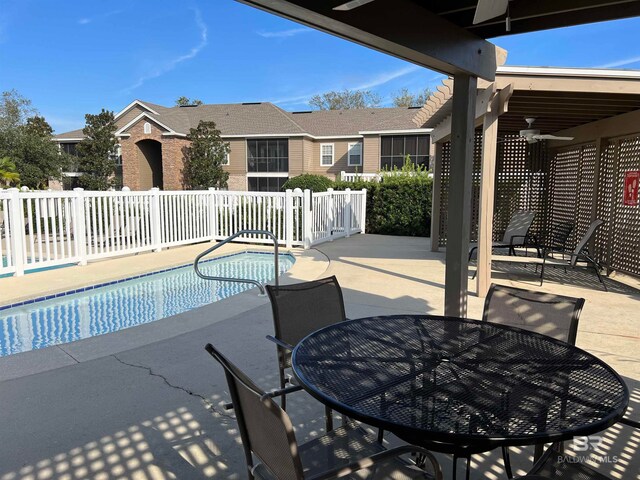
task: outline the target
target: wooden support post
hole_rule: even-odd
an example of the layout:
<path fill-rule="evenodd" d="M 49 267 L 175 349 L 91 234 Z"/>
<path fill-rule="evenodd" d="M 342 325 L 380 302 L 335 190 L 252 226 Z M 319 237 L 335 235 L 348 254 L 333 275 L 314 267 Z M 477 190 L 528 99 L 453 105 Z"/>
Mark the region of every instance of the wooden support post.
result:
<path fill-rule="evenodd" d="M 485 297 L 491 284 L 491 263 L 493 223 L 495 188 L 498 120 L 497 102 L 494 103 L 483 119 L 483 135 L 480 189 L 477 264 L 476 289 L 478 297 Z"/>
<path fill-rule="evenodd" d="M 454 76 L 454 90 L 452 110 L 451 159 L 449 190 L 447 245 L 446 252 L 445 293 L 444 313 L 448 316 L 467 317 L 468 260 L 471 214 L 471 197 L 474 139 L 474 124 L 477 78 L 460 72 Z"/>
<path fill-rule="evenodd" d="M 433 166 L 432 208 L 431 211 L 431 251 L 436 253 L 439 249 L 440 239 L 440 212 L 441 206 L 440 202 L 442 179 L 442 159 L 443 143 L 438 141 L 435 145 L 435 152 Z"/>

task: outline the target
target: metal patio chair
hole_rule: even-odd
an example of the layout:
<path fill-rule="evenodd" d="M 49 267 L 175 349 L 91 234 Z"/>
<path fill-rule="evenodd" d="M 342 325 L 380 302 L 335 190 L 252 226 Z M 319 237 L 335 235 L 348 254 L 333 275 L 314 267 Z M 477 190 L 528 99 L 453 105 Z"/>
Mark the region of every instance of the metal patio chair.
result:
<path fill-rule="evenodd" d="M 267 338 L 277 344 L 278 366 L 281 390 L 287 383 L 291 383 L 292 379 L 286 375 L 286 370 L 291 367 L 291 353 L 296 344 L 309 334 L 323 327 L 346 320 L 342 291 L 336 277 L 332 277 L 301 283 L 276 287 L 267 284 L 266 289 L 272 306 L 275 336 L 267 335 Z M 327 419 L 327 431 L 332 429 L 332 419 L 331 410 L 327 407 L 326 411 Z M 286 411 L 286 393 L 281 396 L 281 408 Z"/>
<path fill-rule="evenodd" d="M 567 242 L 574 228 L 574 224 L 569 222 L 560 222 L 552 225 L 548 239 L 548 241 L 539 246 L 540 249 L 553 256 L 553 252 L 565 252 L 567 249 Z"/>
<path fill-rule="evenodd" d="M 583 236 L 579 241 L 573 251 L 556 249 L 550 252 L 544 251 L 542 257 L 541 286 L 544 279 L 544 271 L 546 266 L 563 267 L 566 272 L 566 267 L 577 267 L 579 263 L 586 263 L 586 268 L 593 268 L 597 276 L 605 291 L 609 291 L 600 273 L 602 267 L 591 255 L 588 250 L 588 245 L 598 228 L 605 223 L 598 219 L 591 223 Z M 562 253 L 563 259 L 549 257 L 549 253 Z"/>
<path fill-rule="evenodd" d="M 565 455 L 563 451 L 562 442 L 552 444 L 534 464 L 531 471 L 525 476 L 518 478 L 521 480 L 610 480 L 610 477 L 606 476 L 592 468 L 579 458 Z M 640 430 L 640 422 L 626 418 L 622 418 L 618 423 Z M 637 478 L 633 472 L 628 472 L 631 476 L 623 478 Z"/>
<path fill-rule="evenodd" d="M 244 450 L 249 479 L 272 480 L 299 480 L 306 479 L 321 480 L 338 477 L 352 479 L 363 478 L 354 472 L 366 473 L 366 479 L 443 479 L 438 461 L 427 449 L 408 445 L 387 450 L 362 428 L 351 422 L 329 433 L 303 444 L 298 444 L 290 418 L 276 403 L 273 398 L 302 387 L 296 386 L 283 390 L 266 393 L 259 388 L 241 371 L 210 344 L 204 347 L 224 368 Z M 433 475 L 400 457 L 407 454 L 417 454 L 430 463 L 433 470 Z M 254 457 L 259 461 L 254 463 Z"/>
<path fill-rule="evenodd" d="M 546 335 L 559 340 L 575 345 L 579 319 L 585 300 L 581 298 L 577 298 L 527 290 L 513 287 L 492 284 L 486 298 L 483 313 L 482 321 L 486 321 L 499 324 L 506 324 Z M 507 476 L 512 479 L 512 473 L 508 448 L 503 446 L 502 451 Z M 535 459 L 541 456 L 543 449 L 543 445 L 537 445 Z"/>
<path fill-rule="evenodd" d="M 501 241 L 492 243 L 492 249 L 508 249 L 508 255 L 516 256 L 515 247 L 523 247 L 527 245 L 527 241 L 532 240 L 532 244 L 538 251 L 538 257 L 541 253 L 537 247 L 537 240 L 528 234 L 536 214 L 535 212 L 522 210 L 515 212 L 511 218 Z M 469 260 L 471 260 L 475 251 L 477 250 L 477 244 L 470 244 Z"/>

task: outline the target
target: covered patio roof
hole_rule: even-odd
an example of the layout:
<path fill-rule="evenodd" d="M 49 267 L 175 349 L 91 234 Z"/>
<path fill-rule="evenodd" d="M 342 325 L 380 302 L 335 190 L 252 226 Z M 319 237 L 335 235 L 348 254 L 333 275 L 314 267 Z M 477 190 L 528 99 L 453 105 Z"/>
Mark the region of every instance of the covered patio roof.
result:
<path fill-rule="evenodd" d="M 468 252 L 469 247 L 472 162 L 476 116 L 476 97 L 478 78 L 493 82 L 497 67 L 506 61 L 506 51 L 485 40 L 493 37 L 630 17 L 640 15 L 640 2 L 620 0 L 548 0 L 533 2 L 526 0 L 515 0 L 508 2 L 508 12 L 473 26 L 473 19 L 478 0 L 453 0 L 446 2 L 427 0 L 374 0 L 354 8 L 339 10 L 333 8 L 346 4 L 347 0 L 333 0 L 321 2 L 305 0 L 237 0 L 244 3 L 428 68 L 453 76 L 453 89 L 451 131 L 451 181 L 449 187 L 455 193 L 448 205 L 449 233 L 446 255 L 445 294 L 445 315 L 467 316 Z M 495 119 L 487 123 L 489 130 L 497 130 Z"/>
<path fill-rule="evenodd" d="M 510 67 L 502 66 L 497 69 L 495 82 L 479 81 L 476 108 L 479 114 L 476 118 L 476 126 L 481 126 L 484 112 L 481 107 L 499 92 L 510 89 L 509 95 L 503 95 L 498 130 L 501 134 L 516 134 L 527 127 L 524 117 L 535 117 L 535 128 L 540 129 L 542 134 L 549 134 L 640 109 L 640 71 L 624 70 L 537 67 Z M 446 79 L 414 117 L 414 123 L 421 128 L 433 128 L 432 138 L 434 142 L 450 138 L 451 128 L 453 79 Z"/>

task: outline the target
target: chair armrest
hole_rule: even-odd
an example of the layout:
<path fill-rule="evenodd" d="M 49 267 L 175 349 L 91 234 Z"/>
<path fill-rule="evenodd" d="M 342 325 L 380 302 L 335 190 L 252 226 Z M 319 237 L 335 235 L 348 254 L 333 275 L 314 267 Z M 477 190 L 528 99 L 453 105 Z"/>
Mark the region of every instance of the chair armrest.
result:
<path fill-rule="evenodd" d="M 431 452 L 421 447 L 411 445 L 407 445 L 388 450 L 363 458 L 344 467 L 339 467 L 317 475 L 310 477 L 309 480 L 326 480 L 336 478 L 341 478 L 364 468 L 368 468 L 380 462 L 409 453 L 415 453 L 423 455 L 427 458 L 432 465 L 434 470 L 436 480 L 443 480 L 441 468 L 438 462 Z"/>
<path fill-rule="evenodd" d="M 295 347 L 274 337 L 270 335 L 266 335 L 266 339 L 267 339 L 275 343 L 280 347 L 291 352 Z"/>
<path fill-rule="evenodd" d="M 288 387 L 281 389 L 275 390 L 268 392 L 264 393 L 261 397 L 261 399 L 278 397 L 284 395 L 296 392 L 302 390 L 302 387 L 298 385 L 294 386 Z"/>

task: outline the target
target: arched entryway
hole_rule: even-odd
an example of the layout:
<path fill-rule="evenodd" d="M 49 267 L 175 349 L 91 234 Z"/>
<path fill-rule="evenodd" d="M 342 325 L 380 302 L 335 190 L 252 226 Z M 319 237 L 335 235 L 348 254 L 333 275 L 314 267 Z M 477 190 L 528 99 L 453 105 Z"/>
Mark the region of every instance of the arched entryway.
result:
<path fill-rule="evenodd" d="M 138 150 L 139 180 L 139 186 L 140 190 L 147 190 L 154 187 L 163 188 L 162 153 L 162 147 L 161 143 L 155 140 L 147 139 L 136 143 Z"/>

